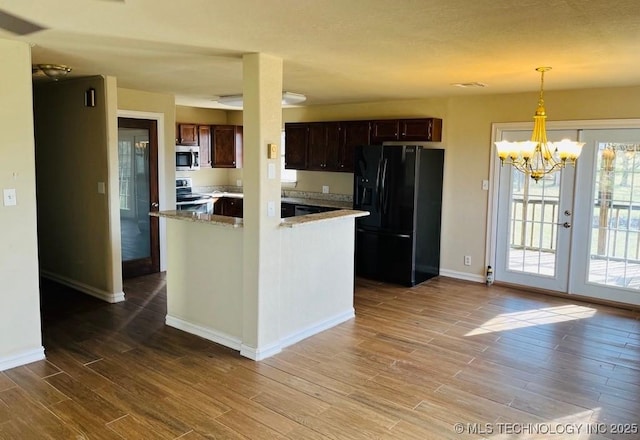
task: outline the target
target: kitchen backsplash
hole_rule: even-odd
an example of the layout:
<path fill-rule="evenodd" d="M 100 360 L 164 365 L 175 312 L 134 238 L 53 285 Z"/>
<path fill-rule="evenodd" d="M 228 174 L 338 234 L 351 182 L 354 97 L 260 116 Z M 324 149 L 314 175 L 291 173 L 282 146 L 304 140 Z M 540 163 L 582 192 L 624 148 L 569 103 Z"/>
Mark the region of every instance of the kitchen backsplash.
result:
<path fill-rule="evenodd" d="M 308 199 L 329 200 L 347 202 L 352 202 L 352 195 L 344 194 L 338 194 L 302 191 L 282 189 L 282 197 Z M 242 187 L 229 185 L 220 185 L 216 186 L 208 186 L 194 187 L 192 191 L 199 193 L 224 192 L 241 193 L 243 192 Z"/>

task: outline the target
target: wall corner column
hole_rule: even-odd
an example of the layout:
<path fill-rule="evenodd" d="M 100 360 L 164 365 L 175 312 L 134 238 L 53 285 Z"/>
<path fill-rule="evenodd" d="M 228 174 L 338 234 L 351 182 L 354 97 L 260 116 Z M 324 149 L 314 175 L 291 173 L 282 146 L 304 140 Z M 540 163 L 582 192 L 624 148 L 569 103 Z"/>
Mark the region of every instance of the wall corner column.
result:
<path fill-rule="evenodd" d="M 243 55 L 243 182 L 244 187 L 243 292 L 243 333 L 241 354 L 257 361 L 281 351 L 279 326 L 281 293 L 280 218 L 280 200 L 281 192 L 279 159 L 267 159 L 267 144 L 280 145 L 282 121 L 282 59 L 260 53 Z"/>

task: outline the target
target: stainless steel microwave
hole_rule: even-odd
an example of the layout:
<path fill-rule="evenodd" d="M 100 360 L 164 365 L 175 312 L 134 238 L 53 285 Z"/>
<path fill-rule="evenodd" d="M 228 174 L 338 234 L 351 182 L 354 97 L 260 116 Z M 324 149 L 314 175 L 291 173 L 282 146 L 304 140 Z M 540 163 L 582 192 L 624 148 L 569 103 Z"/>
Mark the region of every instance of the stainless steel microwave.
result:
<path fill-rule="evenodd" d="M 175 149 L 176 153 L 176 171 L 183 171 L 200 170 L 200 150 L 199 146 L 190 146 L 176 145 Z"/>

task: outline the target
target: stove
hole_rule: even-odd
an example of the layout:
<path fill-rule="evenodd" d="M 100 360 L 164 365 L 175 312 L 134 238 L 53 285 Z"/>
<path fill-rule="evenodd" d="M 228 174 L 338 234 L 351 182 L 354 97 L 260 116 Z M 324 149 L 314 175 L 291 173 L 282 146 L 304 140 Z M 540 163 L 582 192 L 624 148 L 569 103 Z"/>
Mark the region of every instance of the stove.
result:
<path fill-rule="evenodd" d="M 176 177 L 176 206 L 177 210 L 193 211 L 198 212 L 213 213 L 213 198 L 210 194 L 193 193 L 192 178 L 186 177 Z"/>

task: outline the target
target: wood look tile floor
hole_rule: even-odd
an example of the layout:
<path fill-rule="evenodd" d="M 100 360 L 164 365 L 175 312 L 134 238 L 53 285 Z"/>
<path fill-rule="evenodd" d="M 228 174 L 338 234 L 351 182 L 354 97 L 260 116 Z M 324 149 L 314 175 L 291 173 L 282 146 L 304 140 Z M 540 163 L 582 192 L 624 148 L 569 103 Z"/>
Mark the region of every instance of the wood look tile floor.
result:
<path fill-rule="evenodd" d="M 303 341 L 260 363 L 248 360 L 229 349 L 165 326 L 166 301 L 163 273 L 125 282 L 126 302 L 110 305 L 47 281 L 42 282 L 43 337 L 47 360 L 0 372 L 0 439 L 410 439 L 522 438 L 639 439 L 640 410 L 640 315 L 636 312 L 445 278 L 436 278 L 411 289 L 362 280 L 357 280 L 355 319 Z"/>

